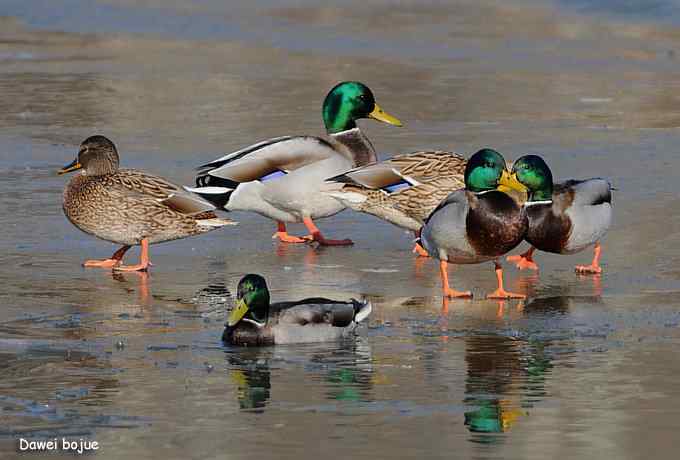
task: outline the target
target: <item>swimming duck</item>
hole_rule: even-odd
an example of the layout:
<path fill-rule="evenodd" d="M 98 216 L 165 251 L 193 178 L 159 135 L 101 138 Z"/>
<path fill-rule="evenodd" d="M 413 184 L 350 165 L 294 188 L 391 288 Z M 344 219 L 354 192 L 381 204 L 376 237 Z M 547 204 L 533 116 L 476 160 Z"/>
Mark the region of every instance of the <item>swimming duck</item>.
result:
<path fill-rule="evenodd" d="M 270 294 L 265 280 L 261 275 L 249 274 L 242 278 L 238 285 L 236 306 L 230 313 L 222 339 L 226 343 L 234 345 L 254 346 L 329 341 L 349 336 L 356 328 L 371 312 L 371 304 L 367 301 L 362 302 L 352 299 L 348 301 L 339 301 L 322 298 L 311 298 L 295 301 L 270 304 Z"/>
<path fill-rule="evenodd" d="M 349 208 L 376 216 L 397 226 L 414 232 L 417 239 L 420 235 L 420 230 L 429 214 L 453 191 L 464 187 L 464 173 L 467 161 L 464 157 L 456 153 L 441 151 L 422 151 L 395 156 L 382 162 L 359 167 L 326 181 L 338 185 L 337 189 L 325 193 L 338 199 Z M 412 252 L 422 256 L 429 255 L 417 242 Z"/>
<path fill-rule="evenodd" d="M 498 261 L 499 257 L 513 249 L 522 241 L 528 228 L 528 220 L 520 204 L 506 192 L 514 191 L 520 193 L 526 192 L 527 188 L 511 177 L 507 170 L 504 158 L 496 151 L 489 149 L 481 149 L 469 159 L 464 172 L 465 188 L 451 193 L 432 213 L 426 220 L 420 239 L 423 246 L 431 256 L 440 259 L 440 271 L 443 293 L 445 297 L 473 297 L 469 291 L 462 292 L 449 288 L 447 267 L 449 262 L 456 264 L 471 264 L 494 260 L 498 284 L 497 290 L 487 296 L 487 298 L 522 298 L 526 296 L 506 291 L 503 287 L 503 279 L 502 268 Z"/>
<path fill-rule="evenodd" d="M 357 119 L 368 118 L 401 127 L 401 121 L 388 114 L 376 103 L 372 92 L 367 86 L 359 82 L 343 82 L 331 89 L 324 100 L 322 112 L 328 138 L 309 136 L 284 136 L 263 141 L 200 166 L 196 188 L 189 189 L 226 210 L 253 211 L 277 221 L 278 229 L 273 238 L 290 243 L 299 243 L 315 241 L 323 245 L 352 245 L 352 240 L 333 240 L 325 238 L 315 224 L 313 220 L 331 216 L 343 210 L 345 206 L 336 199 L 320 193 L 326 179 L 355 167 L 376 162 L 377 157 L 373 146 L 356 124 Z M 310 234 L 302 238 L 287 234 L 286 223 L 303 222 Z"/>
<path fill-rule="evenodd" d="M 521 269 L 527 268 L 539 270 L 533 259 L 533 254 L 536 249 L 557 254 L 570 254 L 579 252 L 590 246 L 594 246 L 594 256 L 590 265 L 580 265 L 575 267 L 576 272 L 583 273 L 598 274 L 603 271 L 599 263 L 601 252 L 600 241 L 609 229 L 612 217 L 611 194 L 611 185 L 606 179 L 596 178 L 581 180 L 569 180 L 554 184 L 551 170 L 542 158 L 536 155 L 527 155 L 518 159 L 513 165 L 512 174 L 521 183 L 534 189 L 525 205 L 529 222 L 529 229 L 525 238 L 533 247 L 521 255 L 510 256 L 506 259 L 513 262 Z"/>
<path fill-rule="evenodd" d="M 122 271 L 146 271 L 149 265 L 148 245 L 205 233 L 227 225 L 236 225 L 233 221 L 218 218 L 214 212 L 215 207 L 210 203 L 157 176 L 133 169 L 119 169 L 119 155 L 113 142 L 101 135 L 95 135 L 84 140 L 74 161 L 58 171 L 59 175 L 78 170 L 83 170 L 69 181 L 63 193 L 63 210 L 69 221 L 81 230 L 102 239 L 124 245 L 108 259 L 84 261 L 85 267 L 102 267 Z M 141 245 L 141 259 L 139 264 L 127 266 L 121 264 L 124 255 L 134 245 Z"/>

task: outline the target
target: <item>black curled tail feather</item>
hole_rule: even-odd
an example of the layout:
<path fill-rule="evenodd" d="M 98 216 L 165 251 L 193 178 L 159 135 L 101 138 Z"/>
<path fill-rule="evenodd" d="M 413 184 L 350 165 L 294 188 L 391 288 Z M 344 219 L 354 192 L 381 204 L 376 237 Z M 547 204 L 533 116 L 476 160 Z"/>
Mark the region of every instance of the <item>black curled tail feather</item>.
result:
<path fill-rule="evenodd" d="M 196 177 L 196 186 L 199 187 L 224 187 L 234 189 L 240 184 L 238 182 L 223 178 L 210 175 L 211 174 L 203 174 Z"/>
<path fill-rule="evenodd" d="M 201 175 L 196 177 L 196 181 L 195 182 L 197 187 L 206 187 L 210 181 L 210 176 L 208 175 Z"/>

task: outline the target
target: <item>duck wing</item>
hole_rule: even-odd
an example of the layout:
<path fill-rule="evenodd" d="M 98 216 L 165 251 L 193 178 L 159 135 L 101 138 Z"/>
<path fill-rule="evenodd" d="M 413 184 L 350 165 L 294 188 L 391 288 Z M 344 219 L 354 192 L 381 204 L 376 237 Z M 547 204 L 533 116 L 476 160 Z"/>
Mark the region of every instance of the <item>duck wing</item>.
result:
<path fill-rule="evenodd" d="M 151 199 L 173 210 L 185 215 L 199 216 L 205 213 L 209 217 L 214 217 L 215 206 L 206 200 L 161 177 L 132 169 L 121 169 L 117 174 L 110 176 L 109 181 L 106 185 L 110 190 L 117 190 L 120 195 L 135 199 L 142 200 Z"/>
<path fill-rule="evenodd" d="M 571 195 L 572 206 L 594 206 L 606 203 L 611 203 L 612 198 L 611 193 L 612 187 L 608 180 L 601 178 L 593 178 L 584 180 L 568 180 L 554 185 L 553 196 Z"/>
<path fill-rule="evenodd" d="M 197 186 L 202 187 L 214 186 L 229 187 L 235 187 L 239 183 L 257 180 L 264 181 L 290 172 L 312 163 L 326 159 L 339 154 L 332 143 L 322 138 L 310 136 L 286 136 L 267 140 L 226 155 L 213 161 L 198 167 Z"/>
<path fill-rule="evenodd" d="M 297 325 L 302 326 L 323 324 L 335 327 L 343 328 L 351 325 L 354 321 L 359 322 L 366 318 L 370 312 L 371 308 L 370 303 L 366 302 L 362 302 L 352 299 L 349 301 L 340 301 L 323 298 L 309 298 L 294 302 L 284 302 L 272 305 L 271 308 L 277 312 L 278 320 L 279 324 Z"/>
<path fill-rule="evenodd" d="M 422 151 L 406 154 L 398 155 L 382 162 L 371 164 L 356 168 L 334 177 L 327 179 L 328 182 L 344 183 L 369 189 L 381 189 L 389 193 L 395 192 L 411 186 L 419 185 L 421 181 L 448 176 L 460 176 L 461 184 L 466 162 L 463 157 L 455 153 L 440 151 Z"/>
<path fill-rule="evenodd" d="M 430 214 L 425 220 L 425 225 L 438 213 L 445 208 L 449 207 L 452 208 L 456 208 L 457 214 L 461 214 L 462 210 L 466 210 L 469 206 L 466 190 L 464 189 L 460 189 L 451 193 L 442 201 L 439 204 Z"/>

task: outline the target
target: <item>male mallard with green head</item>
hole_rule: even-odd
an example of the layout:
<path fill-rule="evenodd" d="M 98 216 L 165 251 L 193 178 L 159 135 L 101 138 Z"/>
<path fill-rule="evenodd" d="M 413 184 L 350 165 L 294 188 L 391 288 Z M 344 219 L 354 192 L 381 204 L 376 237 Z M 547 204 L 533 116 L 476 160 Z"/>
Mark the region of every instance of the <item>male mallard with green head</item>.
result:
<path fill-rule="evenodd" d="M 524 298 L 525 296 L 506 291 L 503 287 L 503 274 L 498 258 L 513 249 L 522 241 L 528 228 L 528 220 L 521 206 L 506 191 L 526 192 L 526 187 L 512 178 L 507 170 L 504 158 L 496 151 L 489 149 L 481 149 L 468 160 L 464 175 L 465 188 L 452 193 L 436 208 L 428 218 L 421 232 L 421 243 L 431 256 L 440 259 L 440 271 L 443 293 L 445 297 L 472 297 L 471 292 L 457 291 L 449 287 L 447 267 L 449 263 L 460 264 L 474 264 L 494 260 L 498 284 L 497 290 L 487 296 L 487 298 Z"/>
<path fill-rule="evenodd" d="M 309 298 L 298 301 L 270 303 L 270 296 L 265 279 L 261 275 L 249 274 L 242 278 L 237 288 L 237 303 L 229 316 L 222 339 L 226 343 L 234 345 L 256 346 L 282 344 L 330 341 L 349 336 L 356 328 L 371 312 L 371 304 L 367 301 L 362 302 L 352 299 L 348 301 L 339 301 L 322 298 Z"/>
<path fill-rule="evenodd" d="M 86 260 L 83 266 L 111 268 L 122 271 L 146 271 L 149 266 L 148 245 L 205 233 L 227 225 L 236 225 L 233 221 L 218 218 L 214 212 L 215 207 L 210 203 L 159 177 L 135 169 L 119 169 L 119 156 L 114 143 L 104 136 L 96 135 L 84 140 L 74 161 L 60 170 L 59 174 L 80 170 L 66 186 L 63 195 L 63 209 L 68 220 L 81 230 L 96 237 L 122 245 L 108 260 Z M 134 245 L 141 245 L 141 259 L 139 264 L 128 266 L 121 265 L 123 256 Z"/>
<path fill-rule="evenodd" d="M 386 113 L 376 102 L 372 92 L 367 86 L 359 82 L 343 82 L 332 88 L 324 100 L 322 114 L 328 135 L 328 139 L 310 136 L 287 136 L 266 140 L 225 156 L 199 167 L 197 187 L 189 189 L 227 210 L 253 211 L 278 222 L 278 231 L 272 236 L 288 243 L 300 243 L 314 240 L 323 245 L 352 245 L 352 240 L 327 240 L 315 225 L 314 220 L 331 216 L 345 209 L 344 205 L 335 199 L 322 193 L 325 179 L 362 165 L 377 162 L 377 157 L 373 146 L 357 125 L 356 121 L 363 118 L 369 118 L 401 127 L 401 121 Z M 303 222 L 311 234 L 300 238 L 289 235 L 286 228 L 286 222 Z"/>
<path fill-rule="evenodd" d="M 408 154 L 398 155 L 382 162 L 359 167 L 329 179 L 328 183 L 337 184 L 337 189 L 325 193 L 338 199 L 345 205 L 351 209 L 373 215 L 397 226 L 414 232 L 416 238 L 420 236 L 420 229 L 431 212 L 452 192 L 464 187 L 464 173 L 467 160 L 459 154 L 442 151 L 421 151 Z M 427 256 L 427 252 L 417 242 L 413 251 L 421 256 Z"/>
<path fill-rule="evenodd" d="M 599 263 L 601 252 L 600 241 L 609 229 L 612 217 L 611 194 L 611 185 L 607 180 L 599 178 L 583 180 L 569 180 L 554 184 L 551 170 L 542 158 L 536 155 L 527 155 L 520 158 L 513 164 L 512 175 L 521 183 L 532 189 L 528 200 L 525 204 L 529 221 L 529 229 L 525 238 L 532 246 L 528 251 L 520 255 L 510 256 L 506 259 L 513 262 L 521 269 L 527 268 L 539 270 L 533 259 L 533 254 L 536 249 L 557 254 L 574 254 L 594 245 L 594 256 L 590 265 L 575 267 L 576 272 L 598 274 L 603 271 Z"/>

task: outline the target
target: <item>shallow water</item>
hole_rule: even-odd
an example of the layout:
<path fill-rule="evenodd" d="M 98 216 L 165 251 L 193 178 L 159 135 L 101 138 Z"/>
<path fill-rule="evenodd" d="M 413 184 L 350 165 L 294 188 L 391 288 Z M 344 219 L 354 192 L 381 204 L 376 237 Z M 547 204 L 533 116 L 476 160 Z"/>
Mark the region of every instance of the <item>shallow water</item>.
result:
<path fill-rule="evenodd" d="M 348 0 L 321 7 L 310 1 L 250 1 L 247 6 L 228 6 L 215 0 L 171 1 L 8 1 L 0 6 L 0 279 L 0 458 L 14 457 L 18 438 L 97 440 L 100 458 L 297 458 L 334 457 L 615 458 L 672 457 L 678 426 L 680 315 L 680 222 L 675 170 L 680 166 L 679 32 L 676 2 L 565 2 L 360 2 Z M 92 133 L 104 133 L 117 143 L 124 165 L 156 172 L 181 183 L 192 183 L 194 166 L 260 139 L 291 133 L 322 133 L 319 105 L 328 88 L 343 78 L 368 82 L 382 106 L 405 121 L 401 129 L 364 121 L 362 126 L 384 157 L 421 148 L 443 148 L 468 154 L 491 145 L 511 159 L 526 153 L 541 153 L 559 178 L 605 176 L 615 184 L 615 223 L 604 244 L 604 275 L 576 277 L 572 265 L 589 261 L 590 252 L 567 257 L 539 254 L 540 275 L 506 270 L 508 287 L 529 294 L 527 302 L 480 301 L 494 286 L 493 265 L 463 266 L 451 273 L 454 287 L 474 290 L 476 300 L 441 303 L 436 263 L 412 259 L 410 234 L 372 218 L 347 211 L 318 224 L 330 237 L 352 237 L 354 248 L 298 247 L 272 242 L 273 224 L 256 215 L 233 213 L 240 226 L 151 248 L 154 267 L 148 276 L 81 269 L 82 259 L 108 256 L 115 247 L 78 232 L 63 217 L 60 201 L 65 179 L 54 172 L 73 159 L 80 141 Z M 356 339 L 338 343 L 245 350 L 224 347 L 218 339 L 239 278 L 249 271 L 266 276 L 275 299 L 366 296 L 372 300 L 375 313 Z"/>

